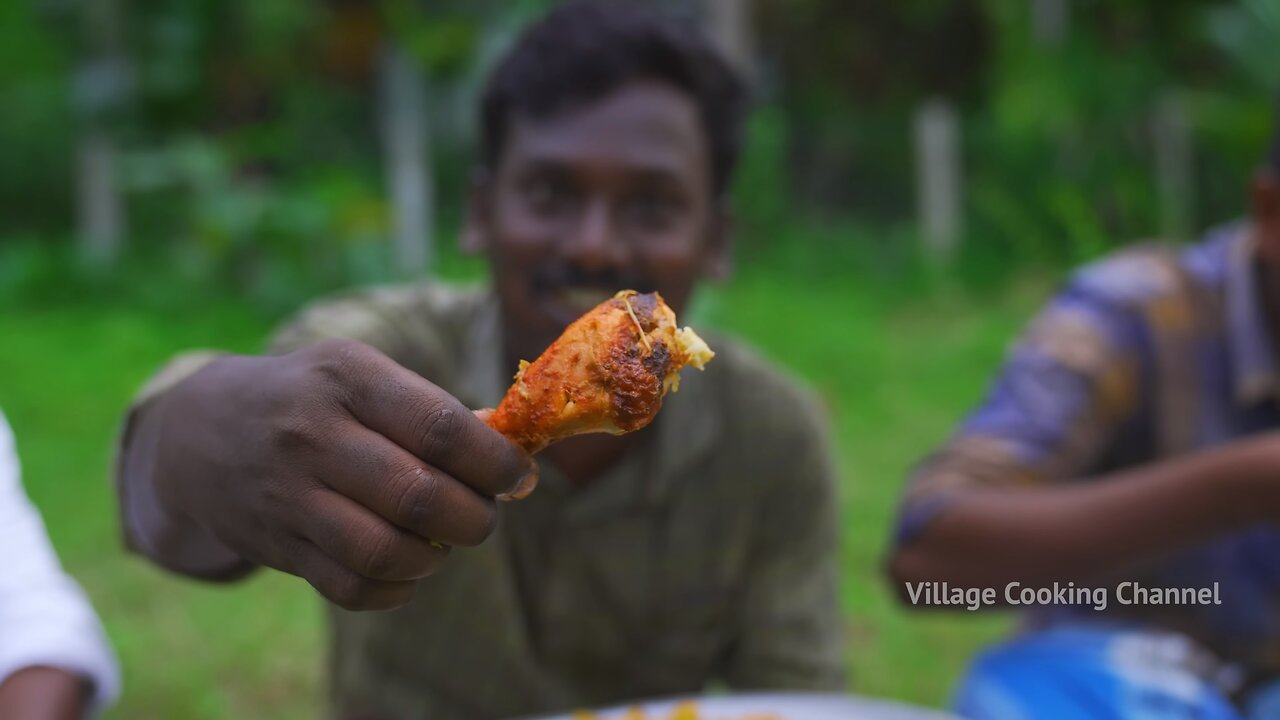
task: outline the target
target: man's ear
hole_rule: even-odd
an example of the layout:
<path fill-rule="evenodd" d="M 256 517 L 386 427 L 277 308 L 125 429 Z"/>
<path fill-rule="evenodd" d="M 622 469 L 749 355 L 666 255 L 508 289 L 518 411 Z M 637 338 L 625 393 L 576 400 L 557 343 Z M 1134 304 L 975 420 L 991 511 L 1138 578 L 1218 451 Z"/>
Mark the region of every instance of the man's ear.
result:
<path fill-rule="evenodd" d="M 473 255 L 481 254 L 487 249 L 492 205 L 491 186 L 486 171 L 476 170 L 471 180 L 468 197 L 466 219 L 459 238 L 459 248 L 464 254 Z"/>
<path fill-rule="evenodd" d="M 708 230 L 707 251 L 703 259 L 702 274 L 707 278 L 718 281 L 727 280 L 732 274 L 733 269 L 732 246 L 734 223 L 734 215 L 731 207 L 727 201 L 716 202 Z"/>
<path fill-rule="evenodd" d="M 1255 224 L 1274 227 L 1280 220 L 1280 184 L 1277 180 L 1276 176 L 1269 168 L 1261 168 L 1255 172 L 1252 183 L 1250 196 L 1251 206 L 1251 215 Z"/>
<path fill-rule="evenodd" d="M 1257 170 L 1254 174 L 1250 190 L 1250 213 L 1257 250 L 1260 256 L 1280 262 L 1280 181 L 1274 171 L 1264 167 Z"/>

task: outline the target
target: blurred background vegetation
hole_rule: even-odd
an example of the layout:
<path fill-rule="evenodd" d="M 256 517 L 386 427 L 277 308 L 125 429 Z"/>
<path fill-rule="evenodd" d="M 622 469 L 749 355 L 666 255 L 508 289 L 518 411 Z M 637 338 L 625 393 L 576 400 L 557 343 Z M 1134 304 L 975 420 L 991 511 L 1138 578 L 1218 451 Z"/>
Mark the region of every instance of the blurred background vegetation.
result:
<path fill-rule="evenodd" d="M 319 292 L 427 274 L 460 281 L 483 278 L 484 266 L 452 249 L 475 147 L 474 100 L 488 67 L 517 30 L 551 3 L 545 0 L 436 1 L 28 0 L 0 4 L 0 401 L 17 432 L 30 493 L 44 512 L 57 547 L 97 603 L 125 663 L 127 691 L 120 717 L 314 717 L 321 701 L 322 615 L 305 583 L 267 574 L 236 588 L 213 589 L 166 577 L 119 550 L 107 476 L 118 416 L 136 386 L 172 352 L 195 345 L 255 352 L 271 324 Z M 700 297 L 695 320 L 736 330 L 821 390 L 836 423 L 846 481 L 845 602 L 856 692 L 941 704 L 968 654 L 1007 625 L 1000 617 L 910 615 L 899 610 L 877 573 L 902 475 L 978 397 L 1006 342 L 1069 266 L 1139 237 L 1191 239 L 1206 225 L 1242 214 L 1247 179 L 1269 143 L 1279 70 L 1280 4 L 1274 0 L 900 0 L 664 0 L 702 23 L 751 74 L 759 104 L 737 185 L 738 275 Z"/>

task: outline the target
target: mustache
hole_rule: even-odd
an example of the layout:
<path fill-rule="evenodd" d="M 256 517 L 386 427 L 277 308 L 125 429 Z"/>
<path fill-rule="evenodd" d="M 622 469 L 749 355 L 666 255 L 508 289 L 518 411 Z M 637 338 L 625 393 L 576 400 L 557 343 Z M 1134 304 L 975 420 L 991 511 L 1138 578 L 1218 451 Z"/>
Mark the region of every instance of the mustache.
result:
<path fill-rule="evenodd" d="M 568 287 L 601 289 L 613 292 L 624 289 L 632 289 L 642 292 L 652 291 L 651 282 L 641 273 L 625 268 L 609 268 L 597 271 L 587 270 L 572 264 L 556 264 L 544 266 L 535 271 L 531 279 L 531 285 L 534 290 L 540 292 L 559 289 Z"/>

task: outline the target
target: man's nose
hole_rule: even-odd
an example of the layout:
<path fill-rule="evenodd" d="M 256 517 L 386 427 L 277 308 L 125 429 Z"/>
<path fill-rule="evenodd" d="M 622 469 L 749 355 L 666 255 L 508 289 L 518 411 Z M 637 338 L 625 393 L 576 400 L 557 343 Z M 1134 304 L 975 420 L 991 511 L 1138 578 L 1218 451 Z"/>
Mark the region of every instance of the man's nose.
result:
<path fill-rule="evenodd" d="M 597 270 L 617 266 L 625 261 L 625 249 L 617 233 L 611 210 L 608 203 L 602 200 L 589 203 L 585 208 L 568 241 L 562 244 L 565 256 L 585 270 Z"/>

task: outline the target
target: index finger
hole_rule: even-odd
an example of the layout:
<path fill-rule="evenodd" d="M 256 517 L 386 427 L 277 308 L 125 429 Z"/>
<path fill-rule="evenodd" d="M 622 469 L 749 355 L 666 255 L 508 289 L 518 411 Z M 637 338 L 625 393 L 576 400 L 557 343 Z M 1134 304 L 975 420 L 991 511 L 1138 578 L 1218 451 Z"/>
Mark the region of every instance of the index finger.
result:
<path fill-rule="evenodd" d="M 493 496 L 508 494 L 529 483 L 527 479 L 536 473 L 536 464 L 527 452 L 488 426 L 453 396 L 429 381 L 399 365 L 384 355 L 375 352 L 348 364 L 345 380 L 348 388 L 347 407 L 357 421 L 482 494 Z"/>

